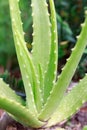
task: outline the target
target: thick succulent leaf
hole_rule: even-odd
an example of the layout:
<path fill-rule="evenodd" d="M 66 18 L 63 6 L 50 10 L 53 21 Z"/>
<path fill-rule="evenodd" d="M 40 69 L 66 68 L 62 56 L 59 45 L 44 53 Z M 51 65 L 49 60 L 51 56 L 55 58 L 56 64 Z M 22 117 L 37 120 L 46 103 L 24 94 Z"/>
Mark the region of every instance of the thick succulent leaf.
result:
<path fill-rule="evenodd" d="M 16 95 L 16 93 L 5 83 L 4 82 L 1 78 L 0 81 L 0 108 L 4 109 L 5 110 L 13 116 L 11 117 L 17 117 L 14 119 L 16 119 L 22 123 L 29 126 L 36 127 L 36 128 L 41 126 L 44 124 L 38 120 L 26 107 L 25 109 L 25 105 L 26 105 L 24 100 L 22 100 L 22 98 Z"/>
<path fill-rule="evenodd" d="M 6 84 L 0 77 L 0 95 L 7 98 L 15 101 L 25 105 L 24 100 L 22 100 L 22 98 L 16 95 L 15 91 L 14 91 L 10 88 L 8 84 Z M 0 103 L 1 103 L 1 102 L 0 101 Z"/>
<path fill-rule="evenodd" d="M 36 108 L 37 105 L 38 112 L 39 110 L 40 108 L 41 110 L 41 96 L 39 87 L 38 82 L 36 79 L 36 76 L 34 68 L 32 62 L 31 57 L 27 49 L 26 44 L 24 40 L 24 38 L 22 26 L 20 15 L 19 9 L 18 2 L 17 0 L 9 0 L 10 10 L 12 22 L 12 26 L 14 39 L 15 43 L 16 50 L 19 63 L 22 76 L 25 88 L 26 94 L 27 105 L 31 111 L 37 114 L 37 112 Z M 35 102 L 36 104 L 36 105 L 35 107 Z M 34 100 L 35 98 L 35 101 Z"/>
<path fill-rule="evenodd" d="M 53 84 L 54 84 L 56 80 L 57 68 L 58 54 L 58 39 L 57 34 L 58 36 L 57 31 L 57 27 L 56 18 L 55 9 L 54 5 L 53 0 L 49 0 L 50 4 L 51 18 L 51 47 L 50 58 L 48 66 L 48 69 L 45 76 L 44 83 L 44 103 L 45 103 L 47 99 L 50 94 L 51 88 L 52 90 Z"/>
<path fill-rule="evenodd" d="M 24 50 L 21 45 L 21 49 L 19 45 L 17 46 L 16 47 L 17 52 L 21 52 L 19 53 L 22 54 L 20 58 L 20 55 L 18 55 L 19 63 L 22 74 L 23 80 L 25 87 L 27 97 L 27 101 L 29 108 L 30 106 L 32 110 L 32 102 L 34 105 L 34 98 L 35 100 L 35 101 L 38 112 L 40 112 L 40 111 L 42 107 L 42 97 L 41 92 L 39 87 L 40 85 L 37 79 L 37 76 L 36 76 L 34 68 L 32 62 L 31 57 L 29 57 L 26 47 Z M 19 42 L 23 44 L 23 42 L 21 38 L 19 33 L 17 31 L 18 39 L 16 37 L 17 42 L 16 40 L 16 43 Z M 29 74 L 31 70 L 31 77 L 29 77 Z M 30 64 L 30 69 L 28 65 Z M 32 92 L 33 89 L 33 94 Z M 35 110 L 35 105 L 34 108 Z M 30 95 L 29 93 L 30 91 Z M 16 34 L 16 31 L 15 32 Z"/>
<path fill-rule="evenodd" d="M 65 92 L 65 91 L 69 84 L 75 71 L 78 64 L 80 60 L 85 48 L 87 44 L 87 19 L 86 17 L 85 22 L 82 27 L 82 31 L 79 37 L 78 38 L 77 44 L 76 44 L 75 48 L 74 48 L 72 53 L 64 68 L 63 69 L 63 70 L 60 76 L 59 77 L 57 82 L 53 88 L 53 89 L 49 98 L 42 111 L 39 117 L 42 120 L 47 120 L 50 116 L 56 109 L 58 106 Z"/>
<path fill-rule="evenodd" d="M 42 97 L 42 104 L 43 102 L 43 98 L 44 86 L 44 79 L 43 72 L 40 64 L 39 66 L 39 76 L 38 77 L 40 82 L 40 86 Z"/>
<path fill-rule="evenodd" d="M 48 123 L 48 126 L 55 125 L 55 124 L 60 122 L 66 119 L 71 116 L 75 113 L 76 113 L 77 109 L 78 111 L 79 109 L 82 105 L 83 103 L 87 101 L 87 76 L 85 76 L 85 78 L 81 81 L 80 82 L 77 86 L 72 89 L 71 92 L 64 97 L 60 103 L 56 111 L 51 117 Z"/>
<path fill-rule="evenodd" d="M 39 75 L 39 65 L 41 65 L 42 71 L 44 74 L 46 70 L 47 72 L 47 68 L 49 59 L 50 49 L 51 41 L 51 37 L 50 24 L 49 15 L 48 13 L 46 0 L 31 0 L 32 2 L 31 7 L 32 5 L 32 9 L 33 23 L 33 45 L 32 56 L 37 72 Z"/>
<path fill-rule="evenodd" d="M 38 117 L 34 117 L 36 116 L 32 114 L 29 110 L 30 109 L 28 109 L 24 106 L 17 102 L 12 99 L 8 99 L 7 96 L 4 96 L 0 95 L 0 108 L 1 108 L 5 110 L 13 116 L 11 117 L 17 117 L 14 119 L 17 119 L 21 124 L 22 122 L 24 126 L 25 125 L 37 128 L 42 126 L 44 123 L 43 123 L 36 118 Z"/>

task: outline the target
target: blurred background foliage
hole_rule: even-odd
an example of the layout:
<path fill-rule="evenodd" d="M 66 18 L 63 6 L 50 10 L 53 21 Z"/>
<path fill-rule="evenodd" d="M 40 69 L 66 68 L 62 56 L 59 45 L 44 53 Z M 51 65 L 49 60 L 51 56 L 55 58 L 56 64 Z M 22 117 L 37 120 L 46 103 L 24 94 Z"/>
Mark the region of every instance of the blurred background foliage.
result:
<path fill-rule="evenodd" d="M 14 64 L 18 64 L 15 62 L 17 62 L 16 60 L 15 51 L 12 35 L 11 22 L 10 18 L 9 7 L 8 0 L 1 0 L 0 3 L 0 58 L 1 56 L 0 61 L 0 66 L 2 66 L 6 69 L 10 70 L 12 66 L 13 68 Z M 27 42 L 31 42 L 28 40 L 31 40 L 31 30 L 32 30 L 30 26 L 31 26 L 32 22 L 31 13 L 30 4 L 29 0 L 26 0 L 26 2 L 23 0 L 21 0 L 20 5 L 21 10 L 22 14 L 23 24 L 24 22 L 23 26 L 24 24 L 24 31 L 26 32 L 25 38 Z M 26 35 L 27 35 L 29 36 L 26 37 Z"/>
<path fill-rule="evenodd" d="M 59 48 L 58 53 L 59 51 L 59 56 L 58 60 L 59 60 L 58 72 L 60 73 L 62 68 L 66 62 L 66 59 L 70 56 L 71 52 L 71 48 L 73 48 L 76 43 L 76 36 L 80 33 L 81 29 L 80 25 L 84 20 L 84 12 L 87 8 L 87 0 L 54 0 L 55 4 L 57 18 L 58 30 L 58 34 Z M 12 75 L 18 79 L 19 79 L 20 75 L 20 74 L 17 61 L 14 45 L 12 35 L 11 24 L 9 11 L 9 7 L 8 0 L 1 0 L 0 3 L 0 73 L 4 73 L 3 75 L 1 74 L 1 76 L 7 76 L 9 77 L 9 72 L 11 77 L 13 76 Z M 31 50 L 32 46 L 31 44 L 32 42 L 32 25 L 31 8 L 30 6 L 31 0 L 26 0 L 26 3 L 25 0 L 20 0 L 20 8 L 22 13 L 21 14 L 22 20 L 24 24 L 23 25 L 24 30 L 25 34 L 25 41 L 26 39 L 28 49 Z M 76 71 L 75 76 L 72 78 L 77 81 L 78 80 L 84 76 L 85 72 L 87 72 L 87 48 L 84 52 L 83 56 Z M 10 80 L 9 83 L 10 81 L 13 85 L 13 81 L 16 82 L 12 77 L 12 82 Z M 14 83 L 14 86 L 17 86 L 18 81 L 17 83 Z M 3 78 L 5 79 L 5 80 L 10 78 Z M 8 70 L 8 74 L 7 72 Z"/>
<path fill-rule="evenodd" d="M 15 53 L 14 45 L 13 44 L 12 33 L 10 27 L 11 29 L 11 24 L 9 18 L 8 1 L 5 1 L 1 0 L 0 3 L 0 65 L 3 65 L 4 67 L 8 66 L 8 64 L 10 61 L 10 59 Z"/>
<path fill-rule="evenodd" d="M 80 34 L 81 28 L 80 24 L 84 22 L 85 15 L 84 14 L 84 13 L 87 8 L 87 0 L 53 0 L 55 1 L 55 5 L 57 14 L 58 27 L 59 35 L 59 69 L 61 73 L 61 68 L 63 67 L 65 63 L 67 58 L 68 58 L 71 53 L 71 48 L 73 48 L 76 43 L 76 36 Z M 78 79 L 79 81 L 79 79 L 84 77 L 85 73 L 87 73 L 87 49 L 85 49 L 84 53 L 78 67 L 74 76 L 73 79 L 77 81 Z"/>

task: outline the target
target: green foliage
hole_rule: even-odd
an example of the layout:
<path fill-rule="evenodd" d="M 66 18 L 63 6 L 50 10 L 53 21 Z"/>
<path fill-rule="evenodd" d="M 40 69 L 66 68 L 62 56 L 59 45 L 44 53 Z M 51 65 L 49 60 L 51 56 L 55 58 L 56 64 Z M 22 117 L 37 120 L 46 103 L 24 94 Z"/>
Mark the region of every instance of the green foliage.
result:
<path fill-rule="evenodd" d="M 86 47 L 87 43 L 87 13 L 86 11 L 85 18 L 86 16 L 85 21 L 82 25 L 82 29 L 81 33 L 77 39 L 77 43 L 75 47 L 72 51 L 72 53 L 61 73 L 58 77 L 56 77 L 57 73 L 57 64 L 58 55 L 57 30 L 56 15 L 55 11 L 54 2 L 53 0 L 49 0 L 50 10 L 50 14 L 49 16 L 48 6 L 46 0 L 37 0 L 31 0 L 32 13 L 33 23 L 33 48 L 31 53 L 28 51 L 26 43 L 24 38 L 24 34 L 20 15 L 19 4 L 19 0 L 9 0 L 10 11 L 14 42 L 18 60 L 24 85 L 26 95 L 26 99 L 25 101 L 15 94 L 15 92 L 11 89 L 8 86 L 1 78 L 0 81 L 0 108 L 2 108 L 6 110 L 14 119 L 25 125 L 30 126 L 34 128 L 47 127 L 49 127 L 64 120 L 65 120 L 71 116 L 81 107 L 83 103 L 87 101 L 87 74 L 83 79 L 83 80 L 79 82 L 77 86 L 76 86 L 67 94 L 65 94 L 66 90 L 68 87 L 71 81 L 79 62 Z"/>
<path fill-rule="evenodd" d="M 3 65 L 5 67 L 7 63 L 7 61 L 10 55 L 10 58 L 13 54 L 14 56 L 15 51 L 13 42 L 12 35 L 9 34 L 12 34 L 11 28 L 10 30 L 8 29 L 12 27 L 11 26 L 10 22 L 8 21 L 10 21 L 10 17 L 8 7 L 8 1 L 5 1 L 1 0 L 0 3 L 0 10 L 1 8 L 0 15 L 0 57 L 3 57 L 1 58 L 0 59 L 0 65 Z"/>
<path fill-rule="evenodd" d="M 3 57 L 1 58 L 0 59 L 0 65 L 3 65 L 5 68 L 10 69 L 8 66 L 8 64 L 14 60 L 15 52 L 14 44 L 13 43 L 12 32 L 11 28 L 10 15 L 8 7 L 9 9 L 9 5 L 8 0 L 2 1 L 4 0 L 1 0 L 0 3 L 0 10 L 1 8 L 0 15 L 0 57 Z M 29 9 L 30 2 L 27 0 L 26 0 L 25 4 L 23 0 L 21 0 L 20 5 L 21 9 L 22 8 L 21 12 L 22 10 L 22 19 L 24 23 L 24 30 L 26 33 L 25 38 L 27 42 L 30 42 L 32 38 L 30 36 L 29 39 L 27 35 L 31 33 L 32 30 L 30 30 L 29 32 L 28 27 L 29 29 L 32 23 L 32 18 L 30 17 L 31 9 L 30 7 Z M 28 48 L 31 49 L 31 46 Z M 26 12 L 28 13 L 25 13 Z"/>
<path fill-rule="evenodd" d="M 18 93 L 22 95 L 24 95 L 25 91 L 24 93 L 24 87 L 22 79 L 14 76 L 15 75 L 11 74 L 7 71 L 6 71 L 2 74 L 0 74 L 0 78 L 2 78 L 5 83 L 10 84 L 8 85 Z"/>
<path fill-rule="evenodd" d="M 75 37 L 79 32 L 80 30 L 80 28 L 78 28 L 80 24 L 81 24 L 84 19 L 84 10 L 86 9 L 87 5 L 87 1 L 85 0 L 81 0 L 77 1 L 73 0 L 72 1 L 66 0 L 59 0 L 59 2 L 56 0 L 55 1 L 56 9 L 57 11 L 60 15 L 64 21 L 68 22 L 68 24 L 69 24 L 72 31 Z"/>
<path fill-rule="evenodd" d="M 62 22 L 67 23 L 69 28 L 68 29 L 66 25 L 66 28 L 63 28 L 63 24 L 58 24 L 59 32 L 59 45 L 60 43 L 59 52 L 59 60 L 65 61 L 66 57 L 70 55 L 70 49 L 75 45 L 77 40 L 76 37 L 81 31 L 81 26 L 80 26 L 81 24 L 84 20 L 84 12 L 87 8 L 87 1 L 85 0 L 77 0 L 79 1 L 71 0 L 73 1 L 65 0 L 58 0 L 60 1 L 54 0 L 55 4 L 55 6 L 57 13 L 61 16 Z M 87 61 L 86 59 L 87 59 L 85 55 L 87 54 L 86 52 L 87 48 L 86 50 L 85 48 L 84 55 L 81 60 L 76 72 L 74 76 L 74 80 L 78 81 L 78 79 L 83 78 L 83 77 L 86 72 L 86 70 L 84 70 L 85 66 L 86 65 L 81 65 L 84 64 L 84 61 Z M 67 45 L 68 45 L 68 48 L 66 45 L 66 48 L 64 49 L 62 49 L 61 41 L 68 41 Z M 69 33 L 67 33 L 67 29 L 71 30 L 72 34 L 72 35 Z M 64 61 L 63 63 L 63 65 L 60 61 L 60 67 L 64 65 Z"/>
<path fill-rule="evenodd" d="M 68 41 L 74 43 L 75 41 L 74 37 L 73 36 L 72 30 L 70 28 L 69 24 L 65 21 L 62 19 L 63 18 L 59 16 L 61 15 L 55 14 L 58 16 L 56 16 L 58 24 L 59 40 L 59 42 L 66 41 Z"/>
<path fill-rule="evenodd" d="M 83 130 L 87 130 L 87 126 L 84 126 Z"/>
<path fill-rule="evenodd" d="M 31 13 L 31 9 L 30 5 L 31 1 L 27 0 L 26 1 L 25 3 L 24 0 L 21 0 L 19 6 L 20 4 L 21 14 L 23 15 L 21 15 L 23 23 L 24 23 L 23 26 L 25 34 L 25 38 L 26 42 L 28 42 L 29 45 L 32 40 L 32 35 L 31 37 L 32 29 L 31 27 L 32 23 L 32 18 Z M 31 47 L 30 48 L 31 50 Z"/>

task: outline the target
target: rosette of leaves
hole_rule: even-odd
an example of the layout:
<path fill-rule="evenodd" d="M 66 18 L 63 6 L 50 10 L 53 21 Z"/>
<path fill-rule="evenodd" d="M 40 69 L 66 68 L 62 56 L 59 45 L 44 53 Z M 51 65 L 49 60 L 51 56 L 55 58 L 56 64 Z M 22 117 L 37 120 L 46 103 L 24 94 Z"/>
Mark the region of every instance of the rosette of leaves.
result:
<path fill-rule="evenodd" d="M 85 48 L 87 44 L 87 16 L 85 15 L 86 16 L 84 24 L 82 24 L 82 30 L 80 35 L 78 38 L 77 43 L 74 49 L 73 50 L 71 55 L 62 71 L 62 72 L 57 78 L 57 67 L 58 61 L 57 63 L 58 55 L 57 28 L 55 12 L 54 4 L 53 0 L 49 0 L 50 8 L 50 16 L 48 10 L 48 6 L 46 0 L 31 0 L 32 13 L 33 21 L 33 41 L 32 45 L 33 45 L 32 53 L 31 55 L 28 51 L 25 40 L 24 39 L 24 34 L 21 20 L 19 7 L 18 0 L 9 0 L 10 11 L 11 17 L 12 27 L 14 40 L 17 56 L 21 72 L 25 90 L 26 94 L 26 101 L 24 101 L 21 97 L 16 95 L 14 91 L 9 88 L 9 86 L 0 79 L 0 108 L 2 108 L 6 110 L 9 114 L 11 116 L 16 120 L 23 124 L 34 128 L 49 127 L 66 119 L 74 114 L 82 105 L 86 100 L 87 102 L 87 76 L 86 76 L 67 94 L 65 94 L 65 92 L 70 83 L 74 73 L 80 60 Z"/>

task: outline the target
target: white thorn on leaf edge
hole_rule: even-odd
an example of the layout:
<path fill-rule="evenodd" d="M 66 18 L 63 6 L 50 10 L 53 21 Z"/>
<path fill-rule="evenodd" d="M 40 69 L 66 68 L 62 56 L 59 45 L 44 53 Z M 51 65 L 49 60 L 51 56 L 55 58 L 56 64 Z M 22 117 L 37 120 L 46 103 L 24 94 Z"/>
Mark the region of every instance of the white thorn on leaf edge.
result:
<path fill-rule="evenodd" d="M 34 15 L 34 13 L 32 13 L 32 18 Z"/>
<path fill-rule="evenodd" d="M 83 23 L 82 22 L 81 27 L 84 27 L 86 25 Z"/>
<path fill-rule="evenodd" d="M 81 38 L 80 37 L 80 35 L 76 36 L 77 39 Z"/>
<path fill-rule="evenodd" d="M 31 6 L 32 7 L 35 5 L 32 3 Z"/>

